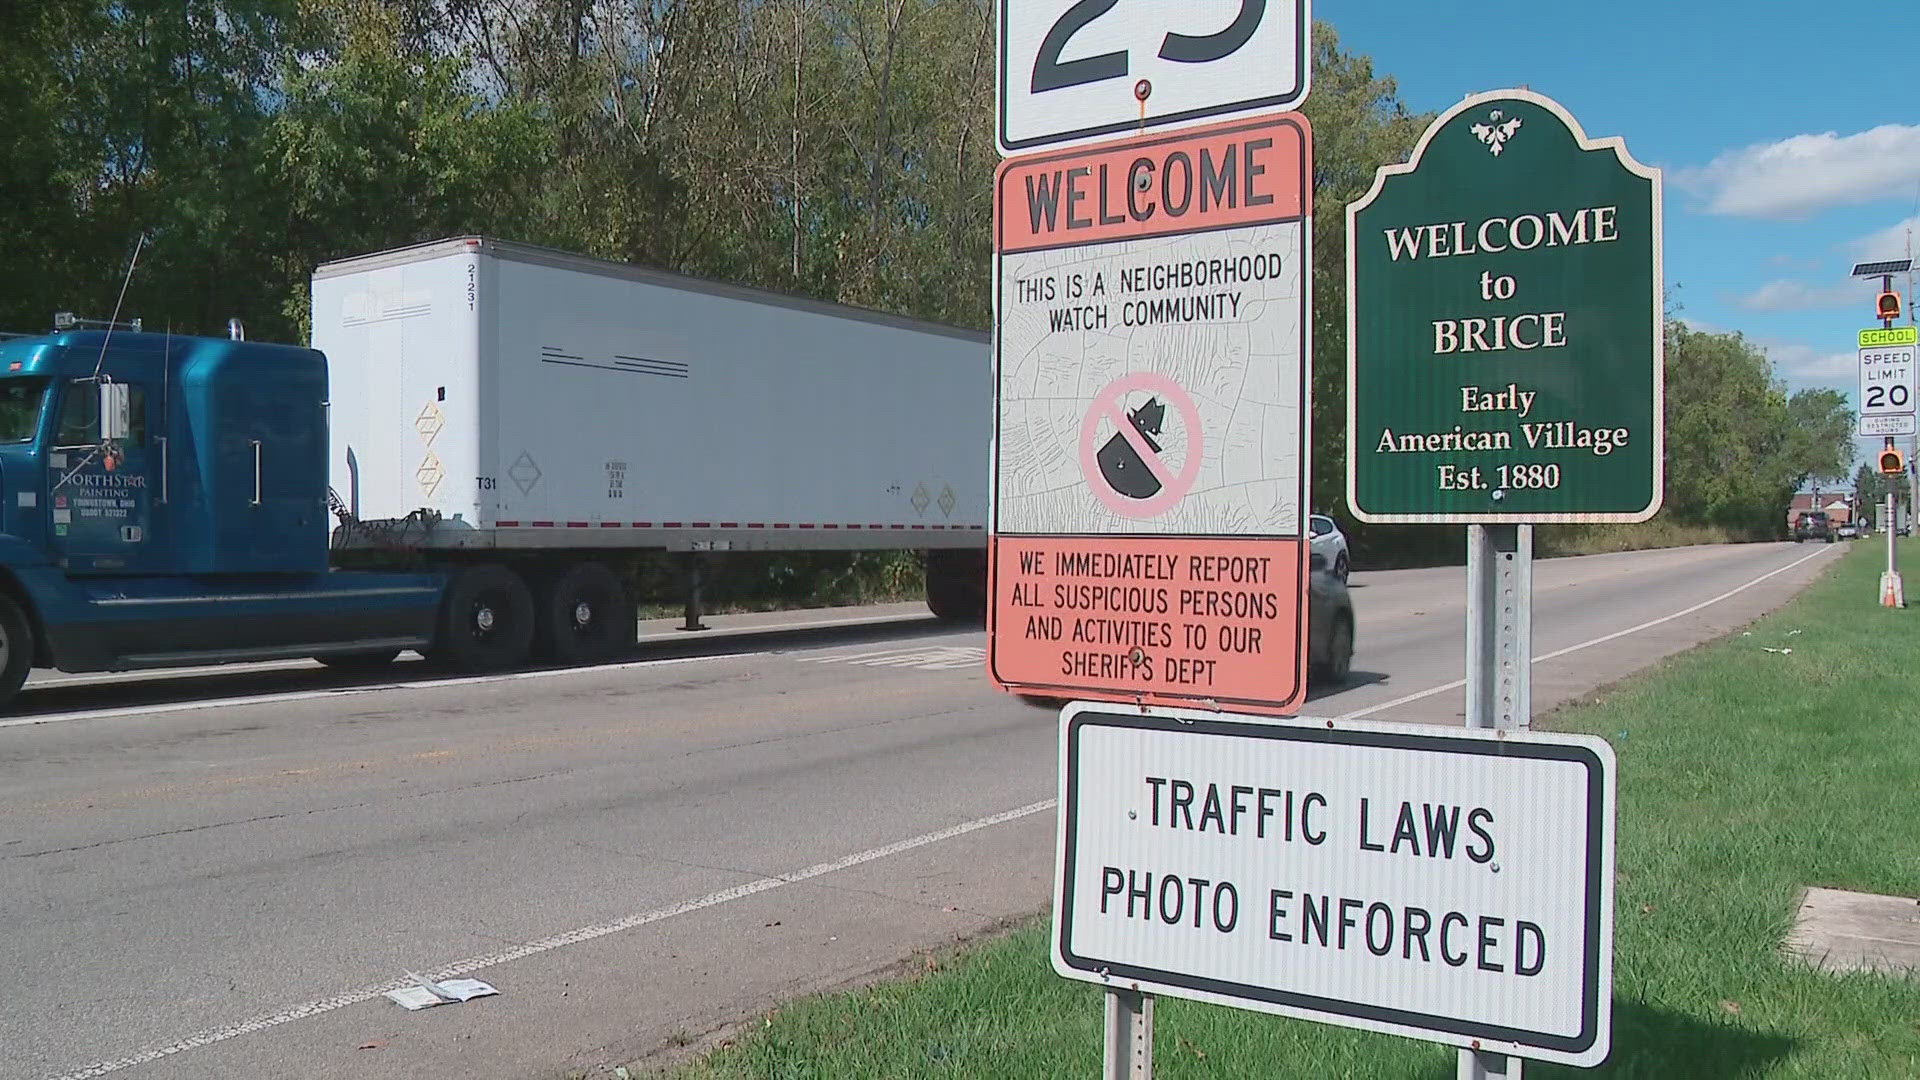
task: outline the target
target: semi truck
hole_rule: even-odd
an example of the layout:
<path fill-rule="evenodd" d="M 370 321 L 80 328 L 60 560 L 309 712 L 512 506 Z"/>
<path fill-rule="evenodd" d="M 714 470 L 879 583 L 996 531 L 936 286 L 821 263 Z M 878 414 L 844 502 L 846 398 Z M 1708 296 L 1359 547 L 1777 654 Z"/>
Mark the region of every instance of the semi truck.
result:
<path fill-rule="evenodd" d="M 991 373 L 986 334 L 482 237 L 455 238 L 325 263 L 311 277 L 311 347 L 248 340 L 237 319 L 223 338 L 82 327 L 0 340 L 0 707 L 13 699 L 33 667 L 85 672 L 310 657 L 340 668 L 377 669 L 411 649 L 457 671 L 498 671 L 536 660 L 566 664 L 604 661 L 633 644 L 635 613 L 619 568 L 622 556 L 648 550 L 686 553 L 909 549 L 927 552 L 927 603 L 941 618 L 980 619 L 984 609 Z"/>

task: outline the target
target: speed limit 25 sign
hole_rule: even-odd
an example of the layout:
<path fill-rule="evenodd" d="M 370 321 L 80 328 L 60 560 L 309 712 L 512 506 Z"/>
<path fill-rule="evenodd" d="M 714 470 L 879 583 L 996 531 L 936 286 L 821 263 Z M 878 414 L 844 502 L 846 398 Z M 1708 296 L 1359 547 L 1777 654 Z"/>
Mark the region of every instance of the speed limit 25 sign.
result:
<path fill-rule="evenodd" d="M 1006 153 L 1148 128 L 1163 128 L 1244 111 L 1289 109 L 1304 101 L 1309 88 L 1309 0 L 1000 0 L 999 146 Z"/>

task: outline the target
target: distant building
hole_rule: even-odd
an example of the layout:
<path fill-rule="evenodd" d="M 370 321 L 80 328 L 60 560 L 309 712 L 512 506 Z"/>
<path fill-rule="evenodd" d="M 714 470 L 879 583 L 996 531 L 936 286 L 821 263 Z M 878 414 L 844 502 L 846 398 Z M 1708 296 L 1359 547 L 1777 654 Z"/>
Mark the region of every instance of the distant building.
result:
<path fill-rule="evenodd" d="M 1831 492 L 1816 492 L 1796 493 L 1790 501 L 1785 520 L 1786 527 L 1790 530 L 1801 513 L 1817 510 L 1825 512 L 1834 526 L 1851 523 L 1854 518 L 1853 509 L 1849 501 L 1843 497 L 1836 497 Z"/>

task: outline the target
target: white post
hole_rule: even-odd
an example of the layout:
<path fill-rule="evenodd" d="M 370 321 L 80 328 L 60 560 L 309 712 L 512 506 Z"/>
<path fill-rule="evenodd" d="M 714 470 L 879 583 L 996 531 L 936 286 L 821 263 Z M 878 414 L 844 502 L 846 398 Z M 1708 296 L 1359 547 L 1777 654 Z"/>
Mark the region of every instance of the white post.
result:
<path fill-rule="evenodd" d="M 1531 646 L 1531 605 L 1533 533 L 1532 525 L 1468 526 L 1468 569 L 1466 727 L 1527 730 L 1530 726 Z M 1458 1080 L 1519 1080 L 1522 1074 L 1522 1059 L 1464 1048 L 1458 1053 Z"/>
<path fill-rule="evenodd" d="M 1884 516 L 1886 520 L 1887 558 L 1880 585 L 1880 602 L 1883 607 L 1904 608 L 1903 582 L 1898 570 L 1897 545 L 1898 532 L 1896 518 L 1897 511 L 1896 498 L 1890 478 L 1884 502 Z"/>

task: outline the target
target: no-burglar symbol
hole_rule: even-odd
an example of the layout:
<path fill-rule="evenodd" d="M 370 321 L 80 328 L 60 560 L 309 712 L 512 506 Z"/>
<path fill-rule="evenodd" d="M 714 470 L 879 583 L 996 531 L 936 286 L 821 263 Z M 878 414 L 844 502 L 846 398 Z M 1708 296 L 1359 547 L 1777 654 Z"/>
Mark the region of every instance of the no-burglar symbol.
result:
<path fill-rule="evenodd" d="M 1155 517 L 1171 509 L 1190 491 L 1197 478 L 1203 455 L 1199 411 L 1189 395 L 1172 380 L 1154 373 L 1137 372 L 1118 379 L 1097 395 L 1082 424 L 1081 461 L 1084 475 L 1093 494 L 1105 507 L 1122 516 L 1139 519 Z M 1172 435 L 1165 434 L 1167 406 L 1177 410 L 1181 422 L 1176 436 L 1185 444 L 1178 472 L 1166 460 Z M 1143 393 L 1151 395 L 1143 403 L 1128 409 L 1128 396 Z M 1099 436 L 1109 426 L 1113 433 L 1103 441 Z"/>

